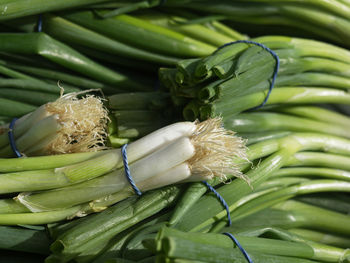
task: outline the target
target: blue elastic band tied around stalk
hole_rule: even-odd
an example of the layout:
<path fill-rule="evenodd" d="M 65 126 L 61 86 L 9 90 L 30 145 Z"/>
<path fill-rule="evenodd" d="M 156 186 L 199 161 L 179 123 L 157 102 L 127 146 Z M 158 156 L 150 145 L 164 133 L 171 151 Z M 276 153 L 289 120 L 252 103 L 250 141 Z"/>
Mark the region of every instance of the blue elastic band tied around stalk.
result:
<path fill-rule="evenodd" d="M 42 14 L 39 14 L 38 19 L 37 28 L 37 32 L 42 32 Z"/>
<path fill-rule="evenodd" d="M 264 106 L 266 103 L 271 93 L 275 83 L 277 76 L 279 68 L 280 62 L 278 55 L 272 50 L 266 46 L 260 43 L 254 41 L 248 40 L 240 40 L 236 41 L 227 43 L 222 46 L 221 46 L 216 50 L 219 50 L 227 46 L 239 43 L 243 43 L 256 45 L 262 48 L 270 53 L 276 61 L 276 62 L 273 75 L 272 78 L 269 88 L 268 92 L 263 102 L 259 105 L 250 109 L 251 110 L 255 110 L 260 108 Z"/>
<path fill-rule="evenodd" d="M 125 175 L 130 184 L 134 191 L 138 196 L 141 196 L 142 194 L 143 193 L 139 190 L 131 176 L 129 167 L 128 163 L 127 154 L 127 144 L 124 144 L 121 148 L 121 150 L 123 161 L 125 173 Z"/>
<path fill-rule="evenodd" d="M 9 126 L 8 136 L 10 144 L 10 146 L 13 152 L 14 152 L 17 158 L 22 157 L 22 155 L 18 150 L 16 146 L 16 145 L 13 132 L 14 126 L 17 119 L 18 118 L 13 118 Z"/>
<path fill-rule="evenodd" d="M 217 198 L 222 204 L 225 208 L 227 213 L 228 223 L 228 224 L 230 227 L 232 223 L 231 220 L 230 213 L 228 204 L 226 202 L 222 196 L 207 182 L 206 181 L 202 181 L 202 183 L 206 185 L 206 186 L 210 191 L 214 193 Z"/>
<path fill-rule="evenodd" d="M 230 215 L 229 207 L 225 200 L 224 199 L 208 182 L 204 181 L 201 182 L 206 185 L 206 186 L 210 191 L 214 193 L 217 198 L 225 208 L 227 213 L 228 222 L 228 226 L 231 226 L 232 223 Z M 225 235 L 229 236 L 234 242 L 241 251 L 249 263 L 253 263 L 253 261 L 251 259 L 248 254 L 240 244 L 236 238 L 230 233 L 222 233 Z"/>
<path fill-rule="evenodd" d="M 241 251 L 244 256 L 249 263 L 253 263 L 252 259 L 250 258 L 248 254 L 244 249 L 236 238 L 230 233 L 224 232 L 226 233 L 222 233 L 225 235 L 231 238 L 233 241 Z"/>

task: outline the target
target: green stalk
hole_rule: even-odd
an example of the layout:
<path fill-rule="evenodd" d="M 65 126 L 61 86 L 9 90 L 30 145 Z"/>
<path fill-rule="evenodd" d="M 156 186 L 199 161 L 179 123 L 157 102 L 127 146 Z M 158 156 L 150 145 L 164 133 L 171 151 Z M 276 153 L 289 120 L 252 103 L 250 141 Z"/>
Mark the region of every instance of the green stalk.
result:
<path fill-rule="evenodd" d="M 253 252 L 258 252 L 266 254 L 274 255 L 287 256 L 319 260 L 330 262 L 337 262 L 350 254 L 342 249 L 341 249 L 307 241 L 305 242 L 301 239 L 284 241 L 286 240 L 280 240 L 257 237 L 250 237 L 235 235 L 241 245 L 247 250 L 249 254 Z M 177 238 L 180 240 L 192 242 L 197 244 L 210 245 L 223 248 L 232 249 L 232 241 L 227 235 L 207 233 L 206 234 L 200 233 L 186 233 L 173 229 L 163 228 L 158 234 L 157 238 L 158 244 L 157 250 L 161 251 L 167 248 L 163 246 L 167 243 L 158 241 L 163 241 L 168 238 Z"/>
<path fill-rule="evenodd" d="M 273 207 L 282 211 L 289 211 L 293 214 L 298 217 L 303 221 L 302 226 L 312 229 L 328 232 L 341 235 L 348 235 L 349 231 L 349 216 L 314 206 L 291 200 L 278 204 Z"/>
<path fill-rule="evenodd" d="M 127 44 L 137 47 L 166 55 L 181 57 L 195 57 L 208 55 L 216 49 L 214 47 L 187 37 L 183 35 L 162 27 L 154 25 L 143 20 L 127 15 L 121 15 L 113 18 L 101 19 L 95 18 L 92 12 L 86 11 L 68 14 L 63 16 L 65 18 L 80 25 L 88 28 L 99 33 Z M 156 45 L 152 44 L 155 42 L 159 43 Z"/>
<path fill-rule="evenodd" d="M 289 199 L 297 195 L 313 193 L 322 192 L 334 192 L 338 191 L 343 192 L 348 192 L 350 189 L 350 185 L 348 182 L 332 180 L 313 180 L 309 182 L 304 182 L 297 185 L 288 187 L 272 193 L 269 193 L 261 197 L 254 199 L 247 203 L 235 209 L 231 213 L 231 218 L 234 220 L 238 220 L 250 214 L 266 208 L 285 200 Z M 350 233 L 350 229 L 342 228 L 343 233 Z"/>
<path fill-rule="evenodd" d="M 290 186 L 300 184 L 306 182 L 310 182 L 311 180 L 312 179 L 298 176 L 300 177 L 296 177 L 276 178 L 272 178 L 269 180 L 263 183 L 258 187 L 256 188 L 254 193 L 252 195 L 257 194 L 255 195 L 259 196 L 264 194 L 261 192 L 268 191 L 273 191 L 270 189 L 274 189 L 274 191 L 280 190 L 280 188 L 286 188 Z M 243 198 L 246 199 L 251 198 L 248 194 L 247 198 Z M 250 199 L 254 199 L 257 197 L 254 197 Z"/>
<path fill-rule="evenodd" d="M 310 57 L 300 58 L 293 58 L 291 57 L 283 58 L 282 52 L 277 52 L 279 55 L 281 63 L 279 70 L 279 76 L 291 74 L 295 74 L 305 72 L 319 72 L 326 73 L 343 77 L 347 78 L 350 76 L 349 72 L 350 68 L 348 63 L 341 62 L 328 59 Z M 289 52 L 292 53 L 293 51 Z"/>
<path fill-rule="evenodd" d="M 293 132 L 287 131 L 280 131 L 272 132 L 268 131 L 270 132 L 259 132 L 245 133 L 241 133 L 238 135 L 248 140 L 246 144 L 248 146 L 257 143 L 267 140 L 280 138 L 285 137 L 291 134 Z"/>
<path fill-rule="evenodd" d="M 24 79 L 29 80 L 33 80 L 34 78 L 29 76 L 16 71 L 6 67 L 2 65 L 0 65 L 0 73 L 6 76 L 13 78 Z M 7 64 L 5 63 L 0 63 L 3 64 Z"/>
<path fill-rule="evenodd" d="M 293 157 L 292 155 L 290 159 L 286 164 L 288 166 L 308 166 L 325 167 L 329 168 L 340 169 L 348 171 L 350 171 L 350 164 L 349 162 L 350 158 L 347 156 L 340 155 L 315 152 L 298 152 L 300 153 L 296 153 Z"/>
<path fill-rule="evenodd" d="M 29 4 L 26 0 L 21 0 L 9 1 L 7 0 L 2 2 L 0 6 L 0 10 L 2 10 L 2 15 L 0 20 L 7 20 L 15 18 L 20 17 L 38 14 L 51 11 L 77 7 L 86 5 L 90 4 L 94 4 L 102 2 L 105 2 L 105 0 L 65 0 L 57 2 L 52 0 L 48 1 L 42 0 L 31 0 Z"/>
<path fill-rule="evenodd" d="M 84 252 L 86 255 L 87 251 L 95 252 L 95 256 L 93 258 L 95 263 L 102 263 L 107 260 L 111 260 L 116 257 L 122 257 L 126 251 L 128 253 L 128 244 L 134 240 L 138 240 L 141 233 L 141 239 L 144 233 L 152 232 L 159 229 L 160 227 L 164 225 L 164 221 L 168 216 L 167 212 L 165 214 L 161 212 L 136 224 L 121 232 L 111 239 L 108 239 L 103 242 L 95 243 L 98 244 L 103 244 L 105 248 L 97 250 L 96 251 L 95 246 L 90 246 L 86 251 L 84 251 L 75 258 L 76 261 L 80 262 L 79 258 L 84 259 Z M 88 244 L 92 245 L 91 242 Z"/>
<path fill-rule="evenodd" d="M 150 192 L 146 194 L 138 200 L 134 197 L 123 201 L 116 206 L 112 207 L 104 212 L 95 215 L 86 220 L 81 224 L 60 236 L 51 246 L 51 251 L 55 254 L 67 255 L 67 260 L 71 257 L 80 253 L 83 251 L 81 247 L 82 244 L 88 244 L 88 242 L 97 242 L 102 239 L 109 239 L 113 237 L 117 234 L 135 224 L 148 217 L 173 204 L 180 193 L 179 188 L 174 186 L 170 186 L 156 191 Z M 103 228 L 97 227 L 102 225 L 107 226 Z"/>
<path fill-rule="evenodd" d="M 229 229 L 242 234 L 248 229 L 261 229 L 268 230 L 272 227 L 277 227 L 285 229 L 296 228 L 303 228 L 316 230 L 337 235 L 334 231 L 335 226 L 332 217 L 335 216 L 334 220 L 338 220 L 342 221 L 347 220 L 344 214 L 331 211 L 311 205 L 303 204 L 305 209 L 299 209 L 291 207 L 287 210 L 282 210 L 277 207 L 269 208 L 252 214 L 239 220 L 233 222 Z M 338 232 L 341 232 L 341 226 L 338 224 Z M 306 213 L 307 209 L 311 209 L 312 213 Z M 229 230 L 226 228 L 221 228 L 220 231 Z M 285 202 L 292 202 L 290 199 Z M 300 202 L 292 201 L 299 204 Z"/>
<path fill-rule="evenodd" d="M 241 263 L 246 262 L 246 260 L 238 248 L 232 248 L 232 242 L 231 245 L 231 249 L 220 247 L 215 245 L 211 245 L 192 242 L 187 240 L 174 237 L 167 237 L 162 240 L 162 254 L 164 253 L 167 257 L 174 258 L 181 258 L 193 260 L 198 260 L 208 262 L 224 263 L 228 262 L 234 258 L 236 263 Z M 248 251 L 249 256 L 251 257 L 254 262 L 287 262 L 294 263 L 301 262 L 308 263 L 315 262 L 308 260 L 304 259 L 287 257 L 271 255 L 262 254 L 254 251 Z"/>
<path fill-rule="evenodd" d="M 348 93 L 340 90 L 321 88 L 299 87 L 283 87 L 277 88 L 272 91 L 266 105 L 279 104 L 277 103 L 286 104 L 300 104 L 325 103 L 350 104 L 350 97 Z M 201 118 L 206 119 L 207 117 L 220 115 L 225 116 L 224 120 L 229 116 L 233 115 L 260 105 L 264 100 L 266 96 L 266 91 L 264 92 L 259 92 L 224 101 L 218 101 L 212 104 L 209 104 L 200 108 L 201 114 Z M 245 101 L 245 104 L 239 103 L 239 101 Z"/>
<path fill-rule="evenodd" d="M 291 168 L 283 168 L 275 172 L 272 176 L 275 177 L 299 176 L 317 177 L 321 177 L 331 179 L 349 181 L 350 179 L 350 172 L 344 170 L 338 169 L 323 168 L 315 167 L 295 167 Z"/>
<path fill-rule="evenodd" d="M 52 85 L 35 79 L 31 80 L 27 79 L 1 79 L 0 82 L 0 89 L 1 91 L 4 87 L 5 88 L 17 89 L 25 92 L 30 91 L 35 91 L 51 93 L 58 94 L 60 93 L 60 88 L 56 85 Z M 77 89 L 65 87 L 65 92 L 69 93 L 72 92 L 77 92 L 81 89 Z M 46 69 L 45 74 L 47 74 L 51 71 L 47 70 Z M 62 78 L 57 77 L 56 80 L 60 80 Z M 40 69 L 35 68 L 39 71 Z M 25 66 L 22 67 L 25 68 Z"/>
<path fill-rule="evenodd" d="M 186 190 L 179 200 L 175 207 L 171 217 L 169 220 L 169 226 L 172 226 L 178 224 L 181 220 L 182 218 L 200 198 L 202 196 L 207 192 L 207 187 L 201 183 L 192 183 Z"/>
<path fill-rule="evenodd" d="M 221 23 L 218 21 L 213 21 L 209 24 L 219 32 L 226 35 L 231 38 L 235 40 L 245 39 L 247 38 L 246 36 L 241 34 L 230 27 L 226 26 L 225 24 Z"/>
<path fill-rule="evenodd" d="M 105 174 L 115 168 L 120 161 L 120 156 L 115 153 L 110 152 L 96 157 L 92 160 L 83 161 L 76 164 L 69 165 L 64 167 L 47 170 L 26 171 L 11 173 L 2 173 L 0 179 L 1 185 L 0 190 L 0 194 L 30 191 L 34 191 L 52 189 L 66 186 L 94 178 Z"/>
<path fill-rule="evenodd" d="M 59 94 L 48 93 L 44 92 L 35 91 L 19 89 L 9 88 L 0 88 L 0 96 L 8 99 L 26 103 L 33 105 L 39 106 L 45 104 L 49 102 L 52 102 L 59 98 Z"/>
<path fill-rule="evenodd" d="M 187 19 L 177 16 L 168 15 L 163 13 L 158 13 L 154 12 L 152 13 L 148 13 L 144 15 L 138 17 L 153 24 L 168 28 L 175 31 L 183 34 L 197 40 L 210 44 L 214 46 L 220 46 L 226 43 L 231 42 L 237 38 L 232 38 L 210 29 L 201 24 L 187 23 Z"/>
<path fill-rule="evenodd" d="M 299 6 L 291 4 L 275 5 L 268 3 L 254 3 L 256 4 L 249 3 L 249 5 L 244 3 L 223 3 L 219 5 L 206 1 L 201 1 L 199 2 L 191 2 L 186 4 L 186 8 L 213 14 L 223 15 L 228 19 L 242 23 L 287 26 L 297 28 L 306 29 L 311 32 L 327 38 L 331 39 L 340 43 L 345 43 L 348 35 L 346 31 L 347 27 L 346 19 L 328 13 L 303 6 L 303 9 Z M 326 22 L 324 22 L 322 18 L 324 15 Z M 332 31 L 329 30 L 332 25 Z M 335 30 L 337 34 L 333 34 Z"/>
<path fill-rule="evenodd" d="M 203 78 L 203 77 L 207 76 L 214 66 L 219 64 L 224 61 L 234 58 L 238 54 L 243 51 L 247 49 L 250 45 L 243 43 L 239 43 L 237 44 L 232 46 L 232 45 L 224 47 L 218 50 L 217 50 L 211 55 L 202 59 L 196 68 L 195 72 L 195 76 L 199 78 Z"/>
<path fill-rule="evenodd" d="M 0 243 L 0 249 L 6 249 L 14 251 L 34 253 L 46 255 L 49 254 L 49 245 L 50 241 L 45 231 L 41 230 L 37 230 L 27 229 L 19 227 L 0 226 L 0 234 L 1 238 Z"/>
<path fill-rule="evenodd" d="M 141 71 L 144 73 L 155 73 L 158 68 L 156 64 L 136 59 L 131 60 L 127 58 L 120 56 L 116 55 L 110 56 L 109 54 L 102 51 L 98 51 L 97 49 L 88 48 L 84 46 L 80 45 L 71 44 L 71 46 L 80 52 L 94 59 L 97 61 L 105 63 L 116 66 L 118 68 L 125 68 L 125 70 L 129 70 L 131 72 L 134 70 Z M 144 82 L 145 85 L 154 86 L 155 80 L 146 79 L 146 76 Z M 118 92 L 113 92 L 113 87 L 111 92 L 110 90 L 108 94 L 114 94 Z M 139 81 L 143 81 L 140 78 Z"/>
<path fill-rule="evenodd" d="M 19 33 L 17 34 L 11 33 L 13 34 L 1 34 L 0 37 L 1 42 L 0 49 L 1 51 L 25 54 L 40 55 L 50 60 L 67 68 L 93 78 L 104 83 L 114 85 L 118 85 L 118 88 L 125 88 L 125 87 L 142 90 L 145 88 L 130 80 L 126 76 L 106 68 L 96 63 L 79 53 L 62 43 L 54 39 L 43 33 L 29 33 L 23 34 Z M 27 44 L 23 46 L 23 40 Z"/>
<path fill-rule="evenodd" d="M 67 165 L 78 163 L 82 161 L 89 160 L 106 152 L 86 152 L 84 153 L 80 153 L 66 154 L 46 156 L 37 157 L 23 158 L 0 159 L 0 172 L 4 173 L 13 172 L 17 172 L 35 170 L 40 170 L 49 169 L 66 166 Z"/>
<path fill-rule="evenodd" d="M 225 128 L 241 133 L 258 131 L 260 132 L 273 131 L 277 131 L 281 130 L 285 131 L 304 132 L 317 132 L 341 136 L 346 138 L 350 138 L 348 133 L 346 131 L 348 127 L 346 125 L 334 124 L 330 126 L 328 122 L 312 120 L 305 118 L 296 117 L 285 114 L 274 113 L 268 112 L 252 112 L 250 113 L 242 113 L 231 118 L 226 118 L 225 123 Z"/>
<path fill-rule="evenodd" d="M 304 19 L 309 22 L 316 24 L 320 27 L 326 28 L 333 31 L 331 32 L 339 37 L 344 42 L 348 41 L 350 37 L 348 30 L 350 27 L 350 23 L 347 19 L 323 12 L 317 11 L 310 9 L 301 8 L 300 6 L 291 6 L 285 5 L 280 10 L 293 18 L 293 17 L 297 17 L 299 19 Z"/>
<path fill-rule="evenodd" d="M 274 49 L 291 48 L 295 50 L 299 56 L 304 57 L 316 57 L 327 58 L 344 62 L 350 64 L 350 51 L 336 46 L 334 45 L 318 41 L 306 39 L 298 38 L 283 36 L 264 36 L 262 37 L 254 38 L 254 40 L 261 43 L 266 45 L 270 48 Z"/>
<path fill-rule="evenodd" d="M 343 77 L 329 74 L 321 73 L 301 73 L 297 74 L 283 76 L 279 76 L 276 80 L 276 87 L 301 86 L 313 86 L 324 87 L 335 88 L 346 89 L 350 83 L 350 79 Z"/>
<path fill-rule="evenodd" d="M 162 121 L 162 117 L 159 111 L 153 110 L 141 109 L 143 110 L 136 110 L 132 109 L 134 110 L 121 110 L 115 111 L 112 113 L 116 119 L 117 121 L 118 126 L 129 128 L 133 127 L 132 123 L 137 125 L 139 122 L 139 127 L 143 124 L 152 123 L 152 122 L 157 123 L 165 122 L 165 120 Z"/>
<path fill-rule="evenodd" d="M 23 55 L 5 52 L 0 52 L 0 56 L 3 61 L 3 62 L 6 66 L 8 63 L 13 64 L 21 65 L 36 66 L 39 64 L 43 67 L 50 69 L 58 70 L 60 68 L 52 62 L 47 60 L 46 59 L 42 57 L 38 57 L 34 55 Z"/>
<path fill-rule="evenodd" d="M 113 95 L 108 97 L 108 108 L 118 110 L 141 110 L 157 108 L 162 108 L 168 105 L 165 101 L 169 96 L 167 93 L 157 92 L 138 92 L 136 93 L 125 93 Z"/>
<path fill-rule="evenodd" d="M 1 112 L 2 115 L 10 117 L 19 117 L 24 115 L 35 110 L 37 108 L 36 106 L 21 102 L 11 100 L 3 98 L 0 98 Z"/>
<path fill-rule="evenodd" d="M 322 121 L 326 121 L 329 123 L 338 124 L 343 125 L 347 127 L 350 127 L 350 120 L 348 116 L 339 113 L 334 111 L 329 110 L 324 108 L 311 106 L 287 106 L 285 107 L 281 107 L 275 108 L 272 110 L 279 112 L 286 113 L 302 117 L 306 117 L 312 119 Z"/>
<path fill-rule="evenodd" d="M 322 243 L 327 245 L 339 247 L 344 248 L 348 248 L 350 244 L 350 239 L 346 237 L 342 236 L 338 236 L 333 234 L 325 233 L 320 232 L 312 230 L 300 228 L 292 228 L 294 229 L 289 229 L 290 232 L 302 237 L 306 239 L 313 240 L 311 241 Z"/>
<path fill-rule="evenodd" d="M 55 81 L 63 81 L 63 83 L 67 83 L 72 84 L 80 88 L 91 89 L 100 89 L 104 90 L 112 87 L 109 87 L 103 84 L 89 79 L 63 72 L 59 72 L 58 70 L 54 70 L 38 67 L 27 66 L 19 65 L 12 65 L 11 63 L 10 67 L 17 69 L 23 72 L 29 73 L 29 74 L 37 76 L 41 78 L 47 78 L 51 79 Z M 64 88 L 67 93 L 80 91 L 77 89 L 72 89 L 67 87 L 63 85 Z M 57 85 L 55 86 L 58 93 Z M 51 86 L 46 84 L 49 88 Z M 23 82 L 26 83 L 28 82 Z"/>
<path fill-rule="evenodd" d="M 67 43 L 72 43 L 85 46 L 94 49 L 123 57 L 146 61 L 163 65 L 172 65 L 178 62 L 176 58 L 162 55 L 133 47 L 104 36 L 93 31 L 78 25 L 59 17 L 46 16 L 44 23 L 44 31 L 54 37 Z"/>
<path fill-rule="evenodd" d="M 313 205 L 340 213 L 347 214 L 349 213 L 350 209 L 349 199 L 346 193 L 338 193 L 334 192 L 330 197 L 327 193 L 319 193 L 297 197 L 296 200 L 299 201 L 309 204 Z"/>
<path fill-rule="evenodd" d="M 18 225 L 22 224 L 37 225 L 46 224 L 61 221 L 76 216 L 76 214 L 84 208 L 84 206 L 80 205 L 66 209 L 60 210 L 47 212 L 29 213 L 2 214 L 0 216 L 0 225 Z"/>

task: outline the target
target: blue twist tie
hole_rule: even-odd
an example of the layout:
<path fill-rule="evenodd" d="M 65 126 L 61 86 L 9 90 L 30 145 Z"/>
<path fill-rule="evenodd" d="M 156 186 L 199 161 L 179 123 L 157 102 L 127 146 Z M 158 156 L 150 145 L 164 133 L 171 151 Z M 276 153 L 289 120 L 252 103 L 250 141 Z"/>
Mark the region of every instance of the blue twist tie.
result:
<path fill-rule="evenodd" d="M 255 110 L 260 108 L 264 106 L 266 103 L 271 93 L 275 83 L 275 79 L 276 80 L 279 68 L 280 62 L 278 55 L 272 50 L 266 46 L 260 43 L 254 41 L 248 40 L 237 40 L 239 41 L 230 42 L 225 44 L 217 49 L 218 50 L 230 45 L 238 43 L 242 43 L 253 44 L 258 46 L 269 52 L 274 58 L 276 61 L 274 72 L 269 88 L 268 92 L 264 100 L 261 104 L 261 105 L 251 108 L 250 110 Z"/>
<path fill-rule="evenodd" d="M 228 204 L 226 202 L 222 196 L 207 182 L 206 181 L 202 181 L 202 183 L 206 185 L 209 190 L 215 194 L 215 195 L 225 208 L 227 212 L 228 224 L 230 227 L 232 223 L 231 220 L 230 213 Z"/>
<path fill-rule="evenodd" d="M 124 168 L 126 177 L 133 189 L 138 196 L 141 196 L 142 194 L 142 193 L 138 188 L 135 183 L 130 174 L 130 170 L 128 164 L 127 153 L 126 148 L 127 150 L 127 144 L 124 144 L 121 149 L 122 156 L 123 160 Z"/>
<path fill-rule="evenodd" d="M 224 232 L 226 233 L 222 233 L 225 235 L 231 238 L 233 241 L 241 251 L 246 259 L 249 263 L 253 263 L 252 259 L 250 258 L 248 254 L 244 249 L 236 238 L 230 233 Z"/>
<path fill-rule="evenodd" d="M 8 136 L 11 148 L 15 154 L 17 158 L 18 157 L 22 157 L 22 155 L 18 150 L 16 146 L 15 139 L 14 140 L 13 130 L 15 123 L 17 119 L 18 118 L 13 118 L 9 126 Z"/>
<path fill-rule="evenodd" d="M 38 32 L 42 32 L 42 14 L 39 14 L 38 18 L 37 31 Z"/>

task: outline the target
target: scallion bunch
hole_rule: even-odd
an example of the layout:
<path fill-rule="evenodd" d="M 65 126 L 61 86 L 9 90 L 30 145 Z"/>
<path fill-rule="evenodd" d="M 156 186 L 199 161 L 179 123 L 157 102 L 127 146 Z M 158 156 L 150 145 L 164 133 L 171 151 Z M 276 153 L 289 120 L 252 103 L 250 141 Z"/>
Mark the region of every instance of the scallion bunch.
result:
<path fill-rule="evenodd" d="M 1 159 L 1 194 L 15 194 L 14 199 L 0 199 L 0 224 L 40 224 L 54 222 L 103 210 L 108 206 L 135 194 L 130 185 L 125 175 L 122 153 L 119 148 L 105 151 L 40 157 L 33 157 L 14 159 Z M 235 136 L 233 132 L 224 129 L 220 119 L 211 119 L 201 123 L 185 122 L 176 123 L 158 130 L 128 145 L 127 152 L 130 173 L 137 186 L 141 191 L 145 191 L 180 182 L 189 181 L 207 180 L 216 177 L 224 181 L 227 175 L 236 176 L 248 181 L 239 170 L 239 162 L 245 159 L 245 147 L 242 139 Z"/>

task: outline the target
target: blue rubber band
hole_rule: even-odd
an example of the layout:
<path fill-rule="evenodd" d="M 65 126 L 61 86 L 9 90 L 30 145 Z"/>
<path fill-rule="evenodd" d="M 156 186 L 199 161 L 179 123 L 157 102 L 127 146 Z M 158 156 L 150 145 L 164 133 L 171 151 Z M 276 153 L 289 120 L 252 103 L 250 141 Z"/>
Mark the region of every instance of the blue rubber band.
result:
<path fill-rule="evenodd" d="M 13 118 L 9 126 L 8 136 L 10 144 L 11 149 L 12 149 L 16 156 L 17 157 L 22 157 L 22 155 L 18 150 L 16 146 L 16 145 L 13 133 L 14 126 L 17 119 L 18 118 Z"/>
<path fill-rule="evenodd" d="M 236 238 L 230 233 L 224 232 L 226 233 L 222 233 L 225 235 L 231 238 L 237 246 L 241 251 L 249 263 L 253 263 L 252 259 L 250 258 L 248 254 L 244 249 Z"/>
<path fill-rule="evenodd" d="M 206 185 L 209 190 L 215 194 L 215 195 L 225 208 L 227 213 L 228 223 L 228 224 L 230 227 L 232 223 L 231 220 L 230 213 L 228 204 L 226 202 L 222 196 L 207 182 L 206 181 L 202 181 L 202 183 Z"/>
<path fill-rule="evenodd" d="M 39 14 L 38 18 L 37 31 L 38 32 L 42 32 L 42 14 Z"/>
<path fill-rule="evenodd" d="M 127 144 L 124 144 L 121 149 L 122 156 L 123 160 L 124 168 L 126 177 L 133 189 L 138 196 L 141 196 L 142 194 L 142 193 L 138 188 L 135 183 L 130 174 L 130 170 L 128 164 L 127 153 L 126 148 L 127 150 Z"/>
<path fill-rule="evenodd" d="M 248 40 L 237 40 L 239 41 L 230 42 L 225 44 L 217 49 L 218 50 L 219 50 L 227 46 L 238 43 L 242 43 L 253 44 L 258 46 L 269 52 L 274 58 L 276 61 L 275 67 L 273 75 L 269 88 L 268 92 L 263 102 L 259 105 L 250 109 L 251 110 L 255 110 L 260 108 L 264 106 L 266 103 L 271 93 L 275 83 L 275 79 L 276 80 L 279 68 L 280 62 L 278 55 L 272 50 L 266 46 L 260 43 L 254 41 Z"/>

